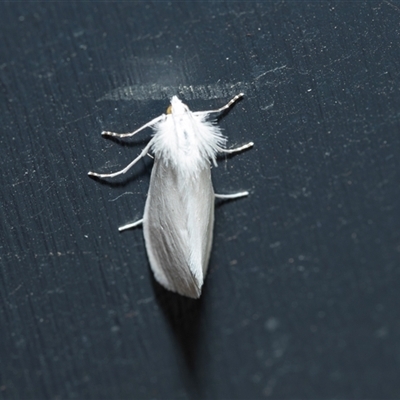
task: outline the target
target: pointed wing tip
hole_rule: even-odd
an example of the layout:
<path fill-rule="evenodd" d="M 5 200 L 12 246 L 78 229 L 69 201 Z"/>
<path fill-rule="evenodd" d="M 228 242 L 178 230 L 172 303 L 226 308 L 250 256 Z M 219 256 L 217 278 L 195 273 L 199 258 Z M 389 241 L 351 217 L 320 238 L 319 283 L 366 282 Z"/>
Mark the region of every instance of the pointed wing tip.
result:
<path fill-rule="evenodd" d="M 196 281 L 194 282 L 192 281 L 190 285 L 187 285 L 179 287 L 175 286 L 176 287 L 172 290 L 174 291 L 180 295 L 190 298 L 195 299 L 199 299 L 201 295 L 202 291 L 203 282 Z"/>
<path fill-rule="evenodd" d="M 199 299 L 201 295 L 203 282 L 194 282 L 192 281 L 190 285 L 184 285 L 177 283 L 170 282 L 160 278 L 160 276 L 155 274 L 156 281 L 167 290 L 188 298 Z"/>
<path fill-rule="evenodd" d="M 192 286 L 181 289 L 182 288 L 177 289 L 176 292 L 177 293 L 183 296 L 194 299 L 199 299 L 201 295 L 202 291 L 202 285 L 192 285 Z"/>

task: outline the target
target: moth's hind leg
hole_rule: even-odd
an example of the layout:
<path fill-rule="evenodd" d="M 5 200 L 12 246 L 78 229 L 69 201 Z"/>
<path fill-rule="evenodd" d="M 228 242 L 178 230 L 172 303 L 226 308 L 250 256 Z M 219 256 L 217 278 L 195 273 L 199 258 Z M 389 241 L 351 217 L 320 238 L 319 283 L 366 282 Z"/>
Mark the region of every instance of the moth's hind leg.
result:
<path fill-rule="evenodd" d="M 247 149 L 252 147 L 253 145 L 254 147 L 254 142 L 250 142 L 246 144 L 236 148 L 230 149 L 220 149 L 219 151 L 222 153 L 230 154 L 238 152 L 240 152 Z"/>
<path fill-rule="evenodd" d="M 224 199 L 234 199 L 248 196 L 249 194 L 249 192 L 247 191 L 242 191 L 244 192 L 240 192 L 232 194 L 214 194 L 215 198 Z"/>
<path fill-rule="evenodd" d="M 142 224 L 143 222 L 143 218 L 135 222 L 128 224 L 122 226 L 117 229 L 121 232 L 129 229 L 134 228 Z"/>

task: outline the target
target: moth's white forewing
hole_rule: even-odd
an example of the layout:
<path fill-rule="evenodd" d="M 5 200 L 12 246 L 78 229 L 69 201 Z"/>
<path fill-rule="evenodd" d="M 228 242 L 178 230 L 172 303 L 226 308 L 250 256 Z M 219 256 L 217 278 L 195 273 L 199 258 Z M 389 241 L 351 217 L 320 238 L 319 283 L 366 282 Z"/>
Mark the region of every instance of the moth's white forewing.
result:
<path fill-rule="evenodd" d="M 214 218 L 214 193 L 211 181 L 211 172 L 209 167 L 201 169 L 195 178 L 182 172 L 170 163 L 167 165 L 163 158 L 155 160 L 152 172 L 149 190 L 144 212 L 143 225 L 145 241 L 151 267 L 158 282 L 168 289 L 189 297 L 196 298 L 200 296 L 208 264 L 212 241 Z"/>

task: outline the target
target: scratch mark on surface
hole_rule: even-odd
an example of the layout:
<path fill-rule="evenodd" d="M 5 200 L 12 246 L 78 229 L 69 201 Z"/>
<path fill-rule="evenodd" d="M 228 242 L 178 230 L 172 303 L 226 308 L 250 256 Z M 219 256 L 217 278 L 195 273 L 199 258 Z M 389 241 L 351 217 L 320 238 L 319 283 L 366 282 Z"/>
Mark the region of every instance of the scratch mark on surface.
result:
<path fill-rule="evenodd" d="M 390 2 L 386 0 L 386 1 L 383 2 L 395 9 L 400 12 L 400 8 Z"/>
<path fill-rule="evenodd" d="M 9 296 L 13 295 L 24 285 L 22 284 L 18 285 L 12 292 L 10 292 Z"/>
<path fill-rule="evenodd" d="M 163 31 L 160 31 L 156 34 L 147 34 L 138 36 L 130 39 L 132 42 L 136 42 L 146 40 L 155 40 L 160 38 L 164 35 Z"/>
<path fill-rule="evenodd" d="M 265 106 L 260 107 L 261 110 L 266 111 L 270 109 L 274 106 L 274 101 L 271 102 L 271 103 Z"/>
<path fill-rule="evenodd" d="M 273 69 L 267 71 L 261 74 L 254 79 L 256 81 L 260 78 L 264 76 L 269 73 L 277 71 L 283 69 L 287 67 L 287 65 L 282 65 L 284 66 L 277 67 Z"/>
<path fill-rule="evenodd" d="M 152 297 L 148 297 L 148 298 L 141 299 L 137 301 L 137 304 L 146 304 L 151 302 L 152 300 L 153 302 L 153 298 Z"/>
<path fill-rule="evenodd" d="M 73 120 L 69 121 L 66 122 L 65 125 L 66 126 L 74 123 L 84 119 L 88 118 L 97 113 L 102 110 L 100 109 L 96 109 L 96 110 L 90 113 L 87 113 L 83 116 Z M 64 130 L 63 128 L 62 130 Z"/>
<path fill-rule="evenodd" d="M 135 193 L 133 192 L 126 192 L 122 194 L 111 200 L 109 200 L 109 202 L 113 202 L 126 195 L 132 195 Z"/>
<path fill-rule="evenodd" d="M 52 183 L 44 192 L 45 193 L 47 193 L 55 184 L 56 183 Z"/>

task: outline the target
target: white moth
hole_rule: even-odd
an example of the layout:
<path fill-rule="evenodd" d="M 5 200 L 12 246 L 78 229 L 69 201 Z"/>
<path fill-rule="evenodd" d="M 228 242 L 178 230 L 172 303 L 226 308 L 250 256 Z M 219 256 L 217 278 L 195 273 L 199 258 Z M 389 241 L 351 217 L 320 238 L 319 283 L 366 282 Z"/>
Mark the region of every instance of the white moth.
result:
<path fill-rule="evenodd" d="M 143 224 L 145 243 L 151 267 L 158 282 L 167 289 L 192 298 L 199 298 L 206 273 L 211 250 L 214 220 L 214 198 L 231 199 L 249 195 L 247 191 L 234 194 L 219 195 L 214 193 L 211 178 L 211 161 L 215 166 L 217 153 L 230 153 L 238 152 L 253 146 L 252 142 L 235 149 L 225 149 L 226 139 L 222 134 L 220 128 L 206 120 L 210 114 L 223 112 L 244 95 L 240 93 L 224 106 L 216 110 L 193 112 L 176 96 L 172 96 L 171 103 L 166 112 L 131 133 L 119 134 L 112 132 L 102 132 L 102 136 L 129 137 L 150 126 L 156 133 L 136 159 L 123 169 L 115 173 L 105 174 L 89 172 L 90 177 L 111 178 L 125 173 L 151 150 L 154 155 L 154 164 L 151 175 L 149 190 L 144 211 L 143 219 L 120 227 L 121 231 Z"/>

